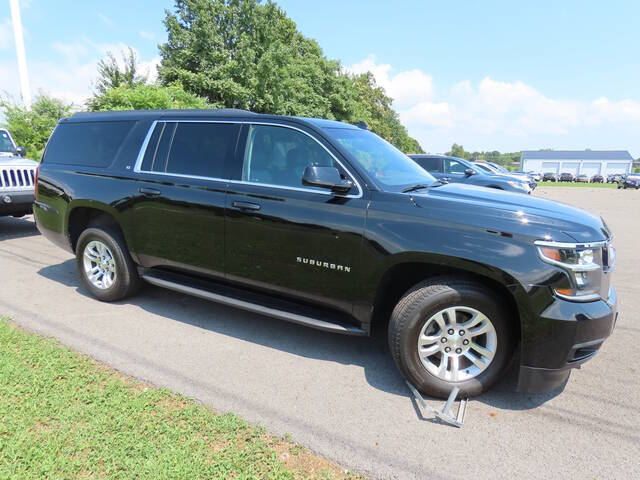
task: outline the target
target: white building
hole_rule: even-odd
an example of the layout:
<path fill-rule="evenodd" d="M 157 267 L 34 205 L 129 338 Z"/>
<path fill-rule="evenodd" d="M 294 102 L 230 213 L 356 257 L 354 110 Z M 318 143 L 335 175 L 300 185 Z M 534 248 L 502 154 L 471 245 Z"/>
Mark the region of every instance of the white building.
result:
<path fill-rule="evenodd" d="M 600 174 L 604 176 L 615 173 L 626 174 L 632 171 L 633 159 L 628 151 L 598 151 L 592 150 L 576 151 L 539 150 L 541 151 L 522 151 L 520 165 L 522 171 L 539 173 L 543 174 L 548 172 L 557 173 L 571 173 L 575 175 L 584 173 L 590 176 Z"/>

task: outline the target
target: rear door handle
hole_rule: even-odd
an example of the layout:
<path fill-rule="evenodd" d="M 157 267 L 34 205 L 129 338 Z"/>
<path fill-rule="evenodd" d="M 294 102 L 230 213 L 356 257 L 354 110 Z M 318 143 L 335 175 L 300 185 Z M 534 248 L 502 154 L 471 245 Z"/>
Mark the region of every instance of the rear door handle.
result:
<path fill-rule="evenodd" d="M 260 210 L 261 206 L 258 204 L 248 202 L 238 201 L 233 201 L 232 206 L 241 210 L 247 210 L 256 211 Z"/>
<path fill-rule="evenodd" d="M 146 196 L 152 197 L 157 196 L 161 194 L 160 190 L 149 188 L 148 188 L 143 187 L 139 189 L 139 192 Z"/>

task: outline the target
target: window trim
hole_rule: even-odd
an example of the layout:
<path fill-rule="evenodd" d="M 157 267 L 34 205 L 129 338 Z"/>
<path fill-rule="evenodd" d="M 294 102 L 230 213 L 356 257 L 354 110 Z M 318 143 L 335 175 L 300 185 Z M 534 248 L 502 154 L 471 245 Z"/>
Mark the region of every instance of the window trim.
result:
<path fill-rule="evenodd" d="M 153 121 L 146 135 L 135 162 L 133 170 L 136 173 L 203 180 L 223 181 L 233 184 L 238 184 L 258 186 L 296 191 L 309 192 L 319 194 L 337 196 L 343 198 L 362 198 L 363 194 L 363 190 L 360 184 L 348 168 L 321 142 L 314 136 L 302 129 L 292 126 L 284 124 L 271 122 L 249 121 L 201 120 L 162 119 Z M 347 173 L 357 188 L 358 194 L 353 194 L 343 195 L 333 192 L 301 187 L 295 187 L 239 180 L 233 180 L 228 178 L 212 177 L 206 177 L 193 175 L 151 171 L 141 169 L 142 163 L 152 135 L 155 128 L 158 123 L 215 123 L 245 125 L 260 125 L 273 126 L 292 129 L 300 132 L 310 137 L 322 147 Z"/>

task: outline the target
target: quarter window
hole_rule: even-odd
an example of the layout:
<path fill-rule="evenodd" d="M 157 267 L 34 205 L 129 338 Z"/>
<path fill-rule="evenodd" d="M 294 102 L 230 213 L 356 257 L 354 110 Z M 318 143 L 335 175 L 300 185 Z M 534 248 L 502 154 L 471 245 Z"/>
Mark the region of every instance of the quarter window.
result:
<path fill-rule="evenodd" d="M 250 127 L 245 153 L 242 177 L 243 181 L 291 187 L 302 187 L 302 176 L 307 165 L 332 166 L 339 168 L 333 157 L 315 140 L 302 132 L 284 127 L 261 125 L 254 125 Z"/>

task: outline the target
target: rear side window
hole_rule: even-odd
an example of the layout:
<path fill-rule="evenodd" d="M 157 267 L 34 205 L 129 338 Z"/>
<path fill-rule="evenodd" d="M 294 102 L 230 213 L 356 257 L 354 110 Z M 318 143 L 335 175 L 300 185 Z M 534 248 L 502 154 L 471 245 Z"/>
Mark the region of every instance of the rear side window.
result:
<path fill-rule="evenodd" d="M 442 172 L 442 159 L 438 158 L 426 158 L 416 158 L 415 161 L 424 169 L 430 172 Z"/>
<path fill-rule="evenodd" d="M 113 122 L 85 122 L 62 123 L 57 126 L 47 145 L 43 161 L 67 165 L 78 165 L 94 167 L 108 167 L 114 160 L 116 155 L 125 139 L 135 124 L 135 121 L 115 121 Z"/>
<path fill-rule="evenodd" d="M 172 141 L 168 151 L 168 155 L 165 172 L 171 174 L 179 174 L 215 178 L 225 178 L 225 166 L 233 157 L 240 125 L 236 124 L 187 122 L 178 122 L 174 132 L 172 132 Z M 164 141 L 165 134 L 160 143 Z"/>

